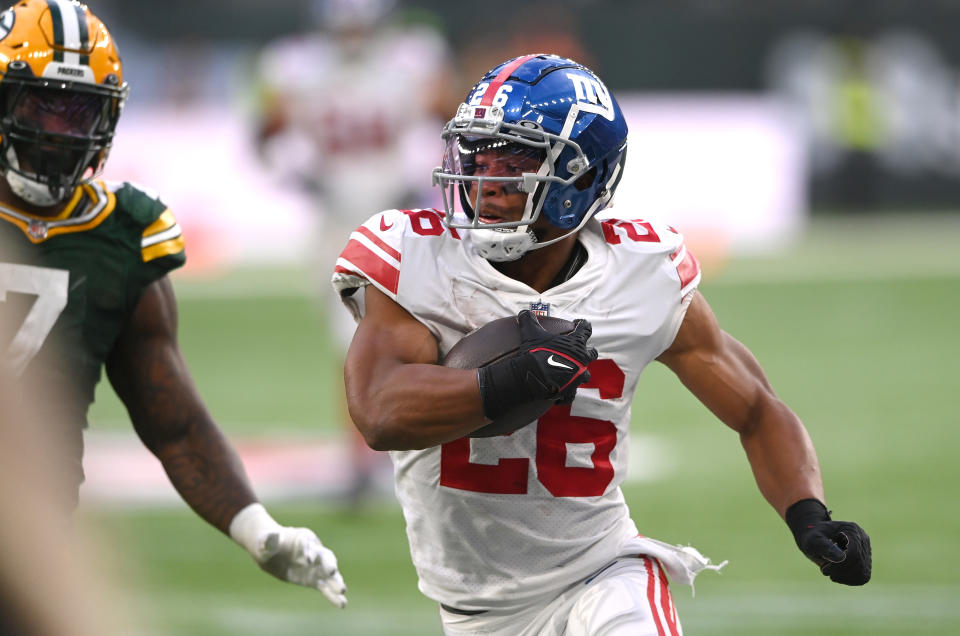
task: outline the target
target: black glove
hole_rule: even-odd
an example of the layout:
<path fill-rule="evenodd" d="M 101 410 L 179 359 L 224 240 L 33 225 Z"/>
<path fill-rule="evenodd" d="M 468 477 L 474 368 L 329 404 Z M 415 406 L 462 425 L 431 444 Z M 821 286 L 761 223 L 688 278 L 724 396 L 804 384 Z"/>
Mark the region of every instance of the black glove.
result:
<path fill-rule="evenodd" d="M 496 420 L 516 406 L 538 400 L 554 400 L 568 404 L 573 401 L 577 387 L 590 378 L 587 366 L 599 356 L 595 348 L 586 346 L 593 328 L 588 321 L 580 319 L 574 321 L 574 330 L 566 334 L 553 334 L 542 328 L 533 312 L 525 310 L 517 314 L 521 338 L 520 354 L 481 367 L 478 373 L 480 390 L 485 415 L 492 420 Z"/>
<path fill-rule="evenodd" d="M 786 521 L 800 550 L 820 567 L 822 573 L 835 582 L 850 585 L 864 585 L 870 580 L 872 564 L 870 540 L 866 532 L 856 523 L 831 520 L 830 513 L 822 502 L 816 499 L 804 499 L 793 504 L 786 510 Z"/>

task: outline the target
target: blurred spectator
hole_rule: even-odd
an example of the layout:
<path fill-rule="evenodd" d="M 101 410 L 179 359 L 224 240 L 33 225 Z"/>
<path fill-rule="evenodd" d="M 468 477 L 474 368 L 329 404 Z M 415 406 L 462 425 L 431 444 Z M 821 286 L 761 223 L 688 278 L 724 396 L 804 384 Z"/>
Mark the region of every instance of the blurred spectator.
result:
<path fill-rule="evenodd" d="M 449 52 L 444 38 L 428 20 L 411 20 L 395 12 L 392 0 L 318 0 L 314 5 L 316 28 L 308 32 L 289 36 L 270 44 L 259 57 L 260 101 L 257 141 L 262 160 L 289 185 L 306 190 L 314 198 L 320 218 L 314 272 L 321 273 L 318 284 L 326 295 L 333 294 L 325 280 L 350 232 L 372 214 L 380 210 L 424 206 L 432 201 L 430 173 L 442 153 L 437 133 L 453 110 L 448 64 Z M 377 458 L 360 440 L 352 426 L 346 426 L 354 440 L 356 474 L 351 496 L 360 497 L 372 481 Z M 345 353 L 355 326 L 352 318 L 333 297 L 325 297 L 331 327 L 340 356 Z M 341 416 L 348 425 L 345 406 L 340 408 Z"/>

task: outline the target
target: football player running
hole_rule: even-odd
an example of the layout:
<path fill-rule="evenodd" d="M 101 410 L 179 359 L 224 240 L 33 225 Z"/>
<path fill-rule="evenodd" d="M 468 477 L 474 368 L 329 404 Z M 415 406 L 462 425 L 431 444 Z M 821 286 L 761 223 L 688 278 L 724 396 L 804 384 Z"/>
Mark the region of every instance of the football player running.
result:
<path fill-rule="evenodd" d="M 103 167 L 128 90 L 115 43 L 104 25 L 84 5 L 72 0 L 23 0 L 0 15 L 0 214 L 0 309 L 14 329 L 9 338 L 0 340 L 1 363 L 16 377 L 24 404 L 42 407 L 44 421 L 66 440 L 69 478 L 62 488 L 69 509 L 76 504 L 82 471 L 83 428 L 102 368 L 127 409 L 138 436 L 157 457 L 180 495 L 201 517 L 246 548 L 263 569 L 281 579 L 321 590 L 339 608 L 346 605 L 345 588 L 334 554 L 309 529 L 280 526 L 257 501 L 236 452 L 213 421 L 196 390 L 177 342 L 177 307 L 168 272 L 185 263 L 184 242 L 174 216 L 156 196 L 131 184 L 96 180 Z"/>
<path fill-rule="evenodd" d="M 576 62 L 550 55 L 526 55 L 498 65 L 479 81 L 442 132 L 448 148 L 433 180 L 444 190 L 445 210 L 390 210 L 374 216 L 353 234 L 337 265 L 332 282 L 360 321 L 344 367 L 348 402 L 355 424 L 373 448 L 390 450 L 421 592 L 438 602 L 446 634 L 680 634 L 680 627 L 665 576 L 687 584 L 704 568 L 717 568 L 693 548 L 678 547 L 641 536 L 619 489 L 625 476 L 630 406 L 642 369 L 655 359 L 669 367 L 699 400 L 739 435 L 762 494 L 787 523 L 801 551 L 836 582 L 860 586 L 870 579 L 869 537 L 857 524 L 830 520 L 813 444 L 800 420 L 774 393 L 752 353 L 721 329 L 698 287 L 700 266 L 672 227 L 606 211 L 622 173 L 628 130 L 616 100 L 597 76 Z M 524 342 L 519 356 L 475 370 L 450 369 L 436 363 L 465 333 L 496 318 L 518 314 Z M 519 405 L 546 395 L 557 399 L 556 405 L 536 422 L 499 437 L 473 438 L 469 435 Z M 552 335 L 539 328 L 534 312 L 588 321 L 569 334 Z M 550 363 L 543 349 L 564 353 L 566 371 Z"/>

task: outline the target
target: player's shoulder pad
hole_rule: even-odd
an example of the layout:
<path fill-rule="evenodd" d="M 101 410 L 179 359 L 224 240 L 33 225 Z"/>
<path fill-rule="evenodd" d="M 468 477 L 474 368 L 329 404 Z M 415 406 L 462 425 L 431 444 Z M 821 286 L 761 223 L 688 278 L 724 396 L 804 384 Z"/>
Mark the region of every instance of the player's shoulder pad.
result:
<path fill-rule="evenodd" d="M 682 298 L 698 286 L 701 278 L 701 267 L 694 254 L 687 249 L 683 235 L 673 227 L 662 222 L 639 219 L 622 219 L 611 215 L 596 219 L 600 222 L 603 237 L 611 250 L 621 253 L 628 261 L 640 263 L 643 258 L 669 259 L 669 265 L 666 270 L 675 270 Z"/>
<path fill-rule="evenodd" d="M 117 210 L 133 219 L 136 225 L 142 228 L 141 239 L 141 249 L 144 262 L 165 256 L 175 256 L 182 255 L 184 250 L 184 242 L 180 226 L 173 214 L 161 200 L 156 192 L 148 188 L 129 182 L 106 182 L 106 186 L 116 197 Z"/>
<path fill-rule="evenodd" d="M 597 217 L 604 240 L 616 250 L 650 254 L 663 253 L 671 253 L 683 246 L 684 239 L 682 234 L 670 225 L 659 221 L 650 221 L 640 218 L 620 218 L 616 216 Z"/>
<path fill-rule="evenodd" d="M 404 250 L 409 241 L 426 239 L 424 243 L 416 246 L 418 251 L 431 249 L 431 245 L 438 249 L 442 242 L 439 237 L 452 235 L 452 231 L 443 226 L 443 213 L 430 209 L 402 210 L 394 209 L 381 212 L 371 217 L 351 234 L 350 239 L 338 258 L 334 277 L 347 280 L 342 286 L 359 286 L 364 280 L 375 285 L 393 298 L 397 293 Z"/>

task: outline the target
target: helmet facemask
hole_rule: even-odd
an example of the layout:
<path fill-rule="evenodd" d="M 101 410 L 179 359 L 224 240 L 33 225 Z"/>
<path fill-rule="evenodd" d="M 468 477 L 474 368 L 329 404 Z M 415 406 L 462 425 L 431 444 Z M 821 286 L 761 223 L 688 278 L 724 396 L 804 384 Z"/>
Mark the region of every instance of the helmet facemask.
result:
<path fill-rule="evenodd" d="M 469 230 L 467 240 L 480 255 L 490 260 L 503 261 L 515 260 L 528 251 L 553 242 L 539 243 L 530 227 L 539 217 L 551 185 L 568 186 L 587 173 L 588 160 L 576 143 L 546 132 L 536 122 L 524 121 L 514 124 L 504 122 L 502 109 L 495 107 L 475 107 L 462 103 L 455 118 L 445 126 L 442 135 L 446 143 L 443 166 L 434 170 L 433 183 L 440 186 L 445 212 L 445 222 L 449 227 Z M 525 193 L 527 197 L 521 219 L 509 219 L 498 215 L 495 206 L 487 212 L 493 204 L 484 200 L 484 194 L 498 190 L 505 194 Z M 565 179 L 555 175 L 556 160 L 565 150 L 572 156 L 567 167 L 571 175 Z"/>
<path fill-rule="evenodd" d="M 126 86 L 104 86 L 36 78 L 27 70 L 22 74 L 11 68 L 0 85 L 0 106 L 2 113 L 0 120 L 0 165 L 14 193 L 32 204 L 42 206 L 53 205 L 69 197 L 76 186 L 98 175 L 103 168 L 127 91 Z"/>

